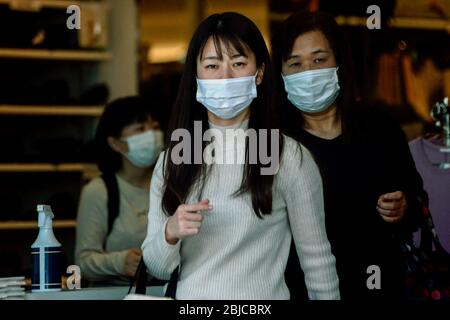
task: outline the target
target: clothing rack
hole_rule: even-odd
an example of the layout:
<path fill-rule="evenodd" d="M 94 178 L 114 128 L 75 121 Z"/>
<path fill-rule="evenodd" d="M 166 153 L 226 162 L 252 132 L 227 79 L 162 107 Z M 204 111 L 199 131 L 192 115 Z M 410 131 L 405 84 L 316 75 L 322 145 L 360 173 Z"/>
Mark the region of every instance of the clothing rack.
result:
<path fill-rule="evenodd" d="M 444 147 L 439 150 L 447 155 L 450 154 L 450 108 L 448 102 L 448 96 L 441 102 L 436 102 L 433 108 L 432 107 L 431 115 L 435 122 L 435 126 L 442 128 L 443 134 L 443 143 Z M 450 169 L 450 162 L 446 156 L 446 161 L 441 163 L 435 164 L 439 167 L 445 169 Z"/>

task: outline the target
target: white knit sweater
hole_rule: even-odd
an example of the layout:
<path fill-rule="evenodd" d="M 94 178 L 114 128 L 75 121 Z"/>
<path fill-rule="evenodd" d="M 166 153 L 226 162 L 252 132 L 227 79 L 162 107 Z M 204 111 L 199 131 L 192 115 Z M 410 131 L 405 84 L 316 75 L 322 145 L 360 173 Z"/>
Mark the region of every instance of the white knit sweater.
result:
<path fill-rule="evenodd" d="M 200 234 L 186 238 L 174 245 L 168 244 L 165 239 L 165 228 L 168 218 L 163 212 L 161 204 L 163 188 L 162 167 L 163 153 L 159 158 L 154 171 L 150 189 L 150 204 L 147 236 L 142 246 L 144 259 L 149 272 L 160 279 L 169 279 L 171 272 L 180 264 L 180 270 L 176 299 L 289 299 L 290 295 L 284 279 L 284 273 L 288 258 L 292 234 L 304 273 L 309 297 L 313 299 L 339 299 L 338 279 L 335 267 L 335 263 L 325 231 L 322 184 L 318 169 L 309 151 L 292 139 L 285 137 L 284 151 L 280 161 L 280 168 L 274 179 L 272 213 L 259 220 L 252 209 L 251 198 L 249 193 L 236 197 L 232 195 L 239 187 L 242 180 L 243 164 L 212 164 L 210 175 L 206 181 L 201 199 L 209 199 L 213 207 L 212 211 L 205 214 Z M 198 193 L 193 192 L 186 203 L 198 203 Z M 246 146 L 236 143 L 235 148 L 242 150 Z M 226 128 L 210 125 L 222 131 Z M 245 129 L 249 122 L 241 124 Z"/>

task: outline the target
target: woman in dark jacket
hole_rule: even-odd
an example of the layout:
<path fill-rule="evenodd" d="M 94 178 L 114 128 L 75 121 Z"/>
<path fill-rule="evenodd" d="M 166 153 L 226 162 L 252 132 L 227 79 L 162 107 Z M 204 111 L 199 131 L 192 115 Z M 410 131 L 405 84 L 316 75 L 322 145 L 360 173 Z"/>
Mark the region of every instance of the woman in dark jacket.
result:
<path fill-rule="evenodd" d="M 272 48 L 275 70 L 279 77 L 279 89 L 284 129 L 286 133 L 298 140 L 310 150 L 319 166 L 323 178 L 327 232 L 336 260 L 342 300 L 401 299 L 401 281 L 402 263 L 394 235 L 409 233 L 415 229 L 422 210 L 416 196 L 423 194 L 422 181 L 416 170 L 403 131 L 388 116 L 373 108 L 357 106 L 354 93 L 355 81 L 351 73 L 351 61 L 338 26 L 332 17 L 324 13 L 301 12 L 288 17 L 272 40 Z M 286 275 L 293 297 L 301 297 L 302 289 L 297 285 L 301 270 L 295 258 L 295 250 L 291 250 L 291 255 Z"/>

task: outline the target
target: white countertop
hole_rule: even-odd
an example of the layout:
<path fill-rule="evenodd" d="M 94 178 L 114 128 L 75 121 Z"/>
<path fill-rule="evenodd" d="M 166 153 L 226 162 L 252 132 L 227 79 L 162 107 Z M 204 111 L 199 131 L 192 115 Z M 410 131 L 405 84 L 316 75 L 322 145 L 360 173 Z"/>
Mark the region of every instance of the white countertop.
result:
<path fill-rule="evenodd" d="M 24 299 L 27 300 L 123 300 L 127 296 L 129 287 L 104 287 L 100 288 L 84 288 L 76 290 L 65 290 L 53 292 L 34 292 L 25 294 Z M 164 298 L 164 287 L 159 286 L 157 287 L 147 287 L 146 295 L 150 298 Z"/>

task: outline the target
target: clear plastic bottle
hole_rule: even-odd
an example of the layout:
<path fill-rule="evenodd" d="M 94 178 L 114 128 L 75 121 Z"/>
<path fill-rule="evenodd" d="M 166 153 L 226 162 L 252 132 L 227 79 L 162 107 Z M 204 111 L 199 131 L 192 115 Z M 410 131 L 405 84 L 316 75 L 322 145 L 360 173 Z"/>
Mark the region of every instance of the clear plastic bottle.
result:
<path fill-rule="evenodd" d="M 32 263 L 32 292 L 47 291 L 61 291 L 61 245 L 54 236 L 52 225 L 52 220 L 54 216 L 50 206 L 46 205 L 37 205 L 38 217 L 38 221 L 39 233 L 37 238 L 31 247 Z"/>

